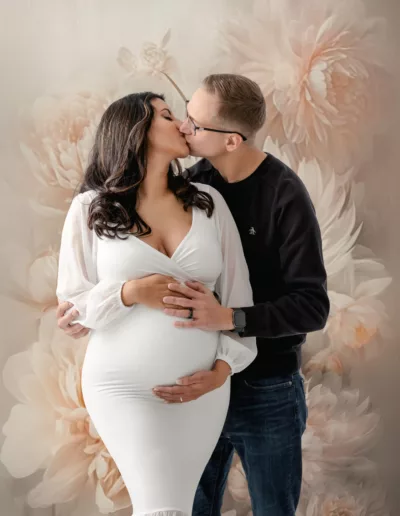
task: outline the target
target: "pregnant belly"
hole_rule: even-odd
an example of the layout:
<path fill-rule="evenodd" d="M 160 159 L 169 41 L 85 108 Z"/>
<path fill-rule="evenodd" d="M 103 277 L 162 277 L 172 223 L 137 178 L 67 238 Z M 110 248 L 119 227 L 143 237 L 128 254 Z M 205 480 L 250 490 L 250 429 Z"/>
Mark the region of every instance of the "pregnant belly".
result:
<path fill-rule="evenodd" d="M 103 330 L 93 332 L 88 345 L 82 373 L 84 396 L 94 389 L 122 395 L 137 395 L 141 397 L 146 393 L 152 396 L 151 389 L 156 385 L 174 385 L 177 379 L 183 376 L 192 374 L 200 370 L 210 370 L 215 360 L 219 336 L 219 332 L 210 332 L 197 329 L 178 329 L 174 327 L 175 318 L 166 315 L 161 311 L 138 305 L 128 316 Z"/>

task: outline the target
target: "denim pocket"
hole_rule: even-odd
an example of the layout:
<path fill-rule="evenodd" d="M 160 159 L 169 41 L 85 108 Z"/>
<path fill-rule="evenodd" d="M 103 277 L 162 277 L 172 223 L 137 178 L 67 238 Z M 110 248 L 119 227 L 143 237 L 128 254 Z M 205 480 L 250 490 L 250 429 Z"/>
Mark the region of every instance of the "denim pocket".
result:
<path fill-rule="evenodd" d="M 283 390 L 289 388 L 293 386 L 293 376 L 286 376 L 284 377 L 279 377 L 258 379 L 248 380 L 244 380 L 245 385 L 251 389 L 269 391 L 279 390 Z"/>

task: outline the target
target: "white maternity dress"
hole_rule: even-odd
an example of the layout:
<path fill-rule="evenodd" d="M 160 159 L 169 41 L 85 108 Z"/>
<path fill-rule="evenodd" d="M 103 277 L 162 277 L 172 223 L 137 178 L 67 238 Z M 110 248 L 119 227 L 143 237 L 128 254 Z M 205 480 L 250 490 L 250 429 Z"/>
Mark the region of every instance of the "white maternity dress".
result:
<path fill-rule="evenodd" d="M 219 438 L 227 414 L 230 392 L 230 377 L 222 387 L 191 402 L 179 404 L 166 404 L 152 393 L 155 385 L 174 385 L 178 378 L 203 370 L 210 370 L 217 358 L 228 362 L 234 373 L 241 371 L 253 361 L 256 355 L 255 338 L 241 338 L 234 333 L 174 328 L 175 318 L 143 305 L 125 306 L 121 299 L 121 288 L 125 281 L 157 273 L 174 277 L 179 281 L 197 280 L 219 293 L 223 305 L 231 307 L 249 306 L 253 304 L 249 275 L 236 225 L 222 196 L 210 186 L 196 184 L 198 189 L 211 193 L 215 203 L 214 215 L 208 219 L 206 212 L 194 207 L 191 229 L 170 258 L 133 235 L 126 240 L 99 238 L 87 226 L 88 207 L 95 194 L 92 190 L 75 196 L 65 221 L 61 243 L 57 295 L 60 301 L 69 300 L 80 313 L 79 322 L 92 329 L 83 367 L 82 386 L 85 403 L 94 425 L 120 471 L 132 501 L 134 516 L 190 516 L 198 482 Z"/>

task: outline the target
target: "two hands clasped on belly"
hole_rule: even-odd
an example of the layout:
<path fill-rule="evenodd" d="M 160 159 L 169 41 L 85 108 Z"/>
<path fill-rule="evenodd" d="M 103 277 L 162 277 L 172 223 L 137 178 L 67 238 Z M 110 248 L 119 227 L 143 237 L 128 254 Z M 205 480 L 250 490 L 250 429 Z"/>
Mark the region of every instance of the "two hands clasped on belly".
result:
<path fill-rule="evenodd" d="M 154 309 L 163 310 L 166 315 L 182 318 L 182 320 L 170 322 L 176 327 L 184 329 L 191 328 L 213 331 L 227 331 L 233 329 L 232 314 L 232 309 L 221 306 L 212 291 L 199 282 L 188 282 L 181 284 L 171 277 L 155 274 L 139 279 L 127 281 L 123 286 L 121 293 L 122 302 L 127 306 L 141 304 Z M 194 400 L 222 386 L 232 371 L 228 363 L 222 360 L 216 360 L 211 371 L 200 371 L 190 376 L 184 377 L 179 379 L 176 386 L 154 386 L 153 393 L 167 403 L 180 403 Z M 59 304 L 57 312 L 58 326 L 73 338 L 78 339 L 88 334 L 90 330 L 79 324 L 70 325 L 79 314 L 75 309 L 66 313 L 73 305 L 67 302 Z M 187 320 L 191 312 L 190 307 L 194 316 Z"/>

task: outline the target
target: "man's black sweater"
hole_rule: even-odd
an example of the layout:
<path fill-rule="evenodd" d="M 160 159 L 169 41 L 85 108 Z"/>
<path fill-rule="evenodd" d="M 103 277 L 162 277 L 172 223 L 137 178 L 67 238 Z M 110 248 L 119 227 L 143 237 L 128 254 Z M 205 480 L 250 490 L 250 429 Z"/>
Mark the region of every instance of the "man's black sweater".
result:
<path fill-rule="evenodd" d="M 232 183 L 226 182 L 219 172 L 205 158 L 186 171 L 190 181 L 211 185 L 221 193 L 230 209 L 238 227 L 250 274 L 255 306 L 242 308 L 246 313 L 247 325 L 243 336 L 257 336 L 258 354 L 254 362 L 246 369 L 235 376 L 246 379 L 291 374 L 301 366 L 301 347 L 307 333 L 322 329 L 325 325 L 329 311 L 329 300 L 327 294 L 327 279 L 323 261 L 321 235 L 314 208 L 304 184 L 292 170 L 269 153 L 266 158 L 256 170 L 244 180 Z"/>

